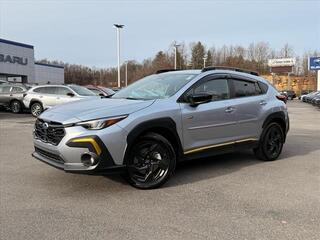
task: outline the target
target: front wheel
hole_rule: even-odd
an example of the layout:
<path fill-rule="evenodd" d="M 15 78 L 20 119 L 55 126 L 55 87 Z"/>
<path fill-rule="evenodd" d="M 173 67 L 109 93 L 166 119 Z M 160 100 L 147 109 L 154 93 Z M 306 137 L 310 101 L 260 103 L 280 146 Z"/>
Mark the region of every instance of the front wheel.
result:
<path fill-rule="evenodd" d="M 283 147 L 284 139 L 284 135 L 283 131 L 281 127 L 278 123 L 270 123 L 264 130 L 262 134 L 258 147 L 254 149 L 254 152 L 257 158 L 258 158 L 265 161 L 272 161 L 277 159 L 281 153 Z"/>
<path fill-rule="evenodd" d="M 33 102 L 30 108 L 31 113 L 34 117 L 38 117 L 43 111 L 43 107 L 42 107 L 41 103 L 37 102 L 34 103 Z"/>
<path fill-rule="evenodd" d="M 169 177 L 173 174 L 175 168 L 176 162 L 176 155 L 174 150 L 171 144 L 167 139 L 160 135 L 156 133 L 148 133 L 140 138 L 137 142 L 132 148 L 127 160 L 127 173 L 126 178 L 131 185 L 137 188 L 144 189 L 151 189 L 159 187 L 168 181 Z"/>

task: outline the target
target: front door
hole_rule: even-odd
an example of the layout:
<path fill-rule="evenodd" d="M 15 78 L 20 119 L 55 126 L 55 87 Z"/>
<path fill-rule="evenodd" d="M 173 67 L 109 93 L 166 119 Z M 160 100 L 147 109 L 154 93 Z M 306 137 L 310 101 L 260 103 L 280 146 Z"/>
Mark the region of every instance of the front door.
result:
<path fill-rule="evenodd" d="M 209 148 L 222 144 L 234 141 L 234 133 L 236 129 L 236 121 L 234 115 L 234 109 L 232 104 L 232 100 L 230 100 L 230 90 L 228 80 L 225 75 L 214 75 L 205 78 L 189 90 L 184 95 L 204 93 L 212 95 L 212 101 L 207 103 L 201 104 L 196 107 L 192 107 L 189 103 L 185 102 L 180 103 L 182 117 L 184 152 L 187 153 Z"/>

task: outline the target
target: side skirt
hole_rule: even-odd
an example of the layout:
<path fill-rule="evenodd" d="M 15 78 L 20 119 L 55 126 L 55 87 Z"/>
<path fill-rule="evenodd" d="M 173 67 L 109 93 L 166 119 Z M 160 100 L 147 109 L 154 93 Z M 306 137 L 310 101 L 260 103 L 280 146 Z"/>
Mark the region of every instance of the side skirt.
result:
<path fill-rule="evenodd" d="M 190 160 L 199 158 L 203 158 L 213 156 L 224 154 L 245 149 L 249 149 L 256 148 L 258 145 L 259 141 L 260 140 L 251 138 L 249 139 L 245 139 L 237 141 L 230 142 L 219 144 L 202 147 L 195 149 L 185 151 L 183 156 L 180 161 Z"/>

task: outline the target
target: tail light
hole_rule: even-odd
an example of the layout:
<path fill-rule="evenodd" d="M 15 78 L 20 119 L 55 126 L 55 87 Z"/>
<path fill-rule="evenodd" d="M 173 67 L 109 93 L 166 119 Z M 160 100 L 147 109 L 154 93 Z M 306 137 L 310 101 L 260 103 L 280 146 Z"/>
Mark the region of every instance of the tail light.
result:
<path fill-rule="evenodd" d="M 275 97 L 279 100 L 284 102 L 285 104 L 287 101 L 287 97 L 283 95 L 278 95 Z"/>

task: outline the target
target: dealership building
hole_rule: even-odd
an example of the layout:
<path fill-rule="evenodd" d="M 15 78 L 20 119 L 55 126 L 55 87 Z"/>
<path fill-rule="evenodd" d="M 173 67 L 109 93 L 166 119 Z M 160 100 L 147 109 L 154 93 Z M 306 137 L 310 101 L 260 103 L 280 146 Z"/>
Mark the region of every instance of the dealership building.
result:
<path fill-rule="evenodd" d="M 34 55 L 34 46 L 28 44 L 17 42 L 12 41 L 0 38 L 0 80 L 6 80 L 10 82 L 16 82 L 34 84 L 64 84 L 64 67 L 56 65 L 39 63 L 35 62 Z"/>

